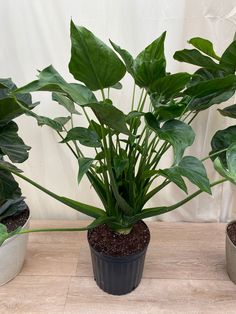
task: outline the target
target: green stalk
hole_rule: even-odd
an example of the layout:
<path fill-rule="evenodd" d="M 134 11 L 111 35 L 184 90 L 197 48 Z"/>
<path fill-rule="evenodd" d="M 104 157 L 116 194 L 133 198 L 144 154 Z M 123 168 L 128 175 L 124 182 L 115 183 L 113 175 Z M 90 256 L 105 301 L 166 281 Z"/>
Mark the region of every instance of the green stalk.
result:
<path fill-rule="evenodd" d="M 136 85 L 134 81 L 134 83 L 132 97 L 131 111 L 135 110 L 134 109 L 134 105 L 135 95 L 135 91 Z"/>
<path fill-rule="evenodd" d="M 167 207 L 161 207 L 149 208 L 145 209 L 139 214 L 134 217 L 134 219 L 135 221 L 158 215 L 160 215 L 173 210 L 179 207 L 188 202 L 195 197 L 203 192 L 202 190 L 197 190 L 197 191 L 193 193 L 187 197 L 183 200 L 171 206 Z M 211 187 L 213 187 L 226 181 L 228 180 L 224 178 L 225 179 L 221 179 L 210 184 Z"/>
<path fill-rule="evenodd" d="M 98 218 L 105 215 L 105 213 L 102 209 L 89 205 L 61 196 L 58 195 L 54 193 L 35 182 L 29 178 L 14 170 L 3 166 L 1 166 L 1 168 L 11 172 L 22 179 L 26 181 L 40 190 L 47 194 L 53 198 L 66 205 L 82 213 L 95 218 Z"/>
<path fill-rule="evenodd" d="M 216 156 L 223 152 L 227 151 L 228 148 L 227 148 L 220 150 L 212 154 L 205 157 L 206 158 L 201 159 L 202 162 L 214 156 Z"/>

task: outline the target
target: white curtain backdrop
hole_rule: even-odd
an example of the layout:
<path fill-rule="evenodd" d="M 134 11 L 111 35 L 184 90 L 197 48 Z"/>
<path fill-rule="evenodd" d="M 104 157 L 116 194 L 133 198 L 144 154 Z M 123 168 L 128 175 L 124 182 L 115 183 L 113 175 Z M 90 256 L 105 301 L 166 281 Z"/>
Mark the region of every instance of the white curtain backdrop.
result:
<path fill-rule="evenodd" d="M 173 73 L 179 71 L 193 71 L 194 67 L 174 61 L 172 57 L 175 51 L 187 47 L 187 40 L 196 36 L 207 38 L 214 42 L 216 50 L 220 55 L 231 41 L 236 30 L 236 0 L 230 0 L 129 0 L 16 0 L 0 0 L 0 36 L 1 40 L 0 57 L 0 77 L 12 77 L 19 87 L 36 78 L 37 69 L 42 69 L 51 64 L 69 81 L 74 81 L 67 68 L 70 57 L 69 25 L 71 17 L 76 24 L 84 25 L 107 43 L 109 38 L 135 55 L 167 29 L 166 52 L 168 63 L 168 70 Z M 76 183 L 77 169 L 77 164 L 65 146 L 58 143 L 59 139 L 52 129 L 45 127 L 39 128 L 33 118 L 27 117 L 20 117 L 18 121 L 20 132 L 25 142 L 32 147 L 29 160 L 20 166 L 29 177 L 59 194 L 92 204 L 100 205 L 98 198 L 85 178 L 79 188 Z M 170 221 L 225 221 L 235 216 L 236 208 L 235 187 L 227 183 L 214 188 L 212 197 L 204 193 L 177 210 L 159 217 L 159 219 Z M 45 195 L 27 183 L 20 181 L 23 192 L 31 209 L 33 218 L 64 219 L 76 219 L 83 216 Z M 197 135 L 194 146 L 187 153 L 202 158 L 210 151 L 210 140 L 216 129 L 222 129 L 230 125 L 231 121 L 220 116 L 215 109 L 200 114 L 193 125 Z M 32 98 L 41 102 L 37 110 L 39 114 L 54 117 L 65 114 L 62 108 L 51 101 L 49 93 L 35 93 Z M 156 206 L 172 204 L 186 196 L 172 184 L 159 195 L 149 202 L 148 206 Z M 132 81 L 127 75 L 122 81 L 124 88 L 120 91 L 111 92 L 115 100 L 115 105 L 125 111 L 131 99 Z M 206 163 L 211 180 L 218 179 L 217 175 L 210 163 Z M 162 161 L 162 166 L 168 166 L 170 157 Z M 189 191 L 195 191 L 190 185 Z M 86 123 L 79 118 L 79 123 Z"/>

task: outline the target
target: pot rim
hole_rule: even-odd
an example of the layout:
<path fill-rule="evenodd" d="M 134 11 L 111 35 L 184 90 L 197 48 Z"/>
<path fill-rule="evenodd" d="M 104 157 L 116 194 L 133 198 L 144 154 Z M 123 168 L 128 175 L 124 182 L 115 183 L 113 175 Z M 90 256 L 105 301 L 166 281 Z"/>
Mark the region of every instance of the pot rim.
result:
<path fill-rule="evenodd" d="M 0 250 L 2 246 L 3 247 L 7 245 L 11 242 L 13 241 L 20 236 L 22 235 L 18 234 L 17 234 L 5 240 L 0 247 Z M 29 216 L 27 220 L 23 226 L 22 225 L 22 229 L 25 229 L 27 226 L 31 218 L 31 212 L 28 206 L 27 207 L 28 211 L 29 209 Z"/>
<path fill-rule="evenodd" d="M 150 230 L 146 223 L 142 220 L 141 220 L 145 225 L 148 229 L 149 233 L 149 239 L 148 243 L 147 243 L 145 248 L 141 251 L 136 253 L 124 256 L 114 256 L 106 254 L 105 253 L 96 251 L 91 245 L 88 238 L 88 234 L 90 230 L 87 231 L 87 240 L 89 244 L 90 249 L 98 256 L 100 257 L 108 260 L 115 259 L 118 261 L 127 261 L 125 260 L 129 259 L 129 262 L 132 258 L 133 260 L 138 258 L 145 253 L 147 249 L 151 239 L 151 235 Z"/>

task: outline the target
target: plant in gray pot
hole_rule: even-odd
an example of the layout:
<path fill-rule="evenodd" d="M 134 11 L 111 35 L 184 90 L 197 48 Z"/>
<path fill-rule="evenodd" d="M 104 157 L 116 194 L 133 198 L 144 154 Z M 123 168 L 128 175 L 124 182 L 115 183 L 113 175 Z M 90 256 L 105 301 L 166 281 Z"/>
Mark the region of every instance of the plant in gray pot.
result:
<path fill-rule="evenodd" d="M 39 72 L 38 79 L 14 91 L 15 96 L 34 91 L 45 91 L 52 92 L 52 99 L 67 110 L 67 115 L 53 119 L 38 115 L 19 103 L 26 114 L 37 119 L 39 125 L 46 125 L 55 130 L 61 143 L 66 145 L 78 162 L 78 185 L 85 174 L 101 201 L 103 208 L 93 206 L 55 194 L 5 163 L 0 163 L 1 168 L 10 171 L 64 204 L 93 218 L 93 222 L 85 228 L 69 229 L 73 231 L 88 230 L 88 241 L 90 246 L 95 280 L 100 288 L 109 293 L 118 295 L 128 293 L 138 286 L 142 276 L 145 255 L 150 238 L 150 233 L 143 219 L 160 215 L 178 208 L 203 192 L 211 194 L 211 188 L 227 180 L 236 181 L 231 177 L 236 169 L 236 145 L 235 128 L 216 132 L 212 140 L 212 149 L 208 156 L 190 156 L 185 154 L 185 150 L 194 143 L 195 133 L 191 125 L 201 111 L 227 100 L 234 95 L 236 87 L 235 64 L 236 56 L 236 41 L 232 43 L 220 57 L 215 53 L 211 42 L 201 38 L 194 38 L 189 41 L 195 48 L 176 52 L 174 58 L 179 61 L 191 63 L 200 67 L 194 74 L 183 72 L 172 74 L 167 71 L 164 50 L 165 33 L 155 40 L 134 58 L 126 50 L 111 42 L 113 49 L 108 46 L 87 29 L 76 25 L 71 20 L 71 58 L 69 64 L 69 71 L 78 82 L 68 83 L 51 65 Z M 150 208 L 146 206 L 147 202 L 169 184 L 175 184 L 187 194 L 186 179 L 196 186 L 196 191 L 170 206 L 162 204 Z M 112 100 L 113 89 L 122 89 L 120 81 L 127 72 L 135 82 L 130 101 L 125 112 L 121 111 Z M 210 182 L 203 162 L 209 158 L 213 159 L 216 170 L 224 177 L 214 182 Z M 173 149 L 173 160 L 165 169 L 160 164 L 170 149 Z M 87 120 L 87 127 L 82 127 L 81 112 Z M 84 153 L 84 147 L 90 147 L 90 153 Z M 23 232 L 38 232 L 46 230 L 27 230 Z M 220 113 L 227 115 L 227 108 Z"/>
<path fill-rule="evenodd" d="M 0 285 L 4 284 L 16 276 L 20 271 L 24 261 L 26 250 L 27 240 L 27 236 L 21 236 L 15 234 L 21 228 L 27 228 L 29 224 L 29 210 L 22 196 L 20 188 L 18 184 L 10 172 L 0 168 L 0 242 L 2 245 L 0 248 Z M 16 88 L 15 84 L 9 79 L 0 79 L 0 162 L 5 163 L 6 156 L 12 163 L 23 163 L 28 157 L 28 151 L 30 147 L 25 145 L 23 141 L 18 134 L 18 125 L 12 120 L 22 114 L 23 110 L 19 106 L 18 102 L 30 110 L 34 107 L 31 100 L 31 96 L 28 94 L 18 95 L 16 99 L 10 95 L 11 91 Z"/>

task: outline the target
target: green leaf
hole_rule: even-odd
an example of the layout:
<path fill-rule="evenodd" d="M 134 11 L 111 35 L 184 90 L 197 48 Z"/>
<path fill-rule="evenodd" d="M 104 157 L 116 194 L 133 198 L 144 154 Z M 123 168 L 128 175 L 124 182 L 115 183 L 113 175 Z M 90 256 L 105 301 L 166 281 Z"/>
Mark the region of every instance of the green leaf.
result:
<path fill-rule="evenodd" d="M 226 154 L 226 164 L 224 165 L 219 157 L 217 157 L 214 161 L 214 166 L 217 171 L 220 175 L 224 177 L 233 183 L 236 184 L 236 143 L 234 143 L 228 147 Z"/>
<path fill-rule="evenodd" d="M 217 131 L 214 135 L 211 141 L 211 144 L 212 150 L 210 153 L 210 155 L 217 153 L 217 152 L 228 148 L 231 144 L 236 143 L 236 126 L 231 126 L 227 128 L 226 129 Z M 226 152 L 223 152 L 218 155 L 212 156 L 212 158 L 210 159 L 214 160 L 218 157 L 222 163 L 222 164 L 226 169 L 227 167 Z"/>
<path fill-rule="evenodd" d="M 175 59 L 181 62 L 185 62 L 188 63 L 202 67 L 209 69 L 220 69 L 219 65 L 216 63 L 210 58 L 202 54 L 202 53 L 195 49 L 190 50 L 186 49 L 183 50 L 175 52 L 174 57 L 173 55 L 174 59 Z"/>
<path fill-rule="evenodd" d="M 215 53 L 212 42 L 206 39 L 198 37 L 196 37 L 191 39 L 187 42 L 189 43 L 202 52 L 211 57 L 219 61 L 220 59 L 220 57 Z"/>
<path fill-rule="evenodd" d="M 191 146 L 194 140 L 195 136 L 193 129 L 188 125 L 181 121 L 175 120 L 170 120 L 164 123 L 160 129 L 159 123 L 152 113 L 145 114 L 145 119 L 148 126 L 158 134 L 159 138 L 166 141 L 172 145 L 174 150 L 175 163 L 178 164 L 182 157 L 186 148 L 189 146 Z"/>
<path fill-rule="evenodd" d="M 223 92 L 216 92 L 206 96 L 198 98 L 192 98 L 188 106 L 188 109 L 191 111 L 199 111 L 204 110 L 212 106 L 212 105 L 219 104 L 226 101 L 232 97 L 234 95 L 235 91 L 231 90 Z"/>
<path fill-rule="evenodd" d="M 182 177 L 178 168 L 178 166 L 174 167 L 172 167 L 168 169 L 159 169 L 158 172 L 160 175 L 166 178 L 170 181 L 174 183 L 181 189 L 186 193 L 187 193 L 187 187 Z"/>
<path fill-rule="evenodd" d="M 80 26 L 76 26 L 71 20 L 71 57 L 69 65 L 69 69 L 74 78 L 82 82 L 92 90 L 97 90 L 112 86 L 121 80 L 126 71 L 124 65 L 114 52 L 108 46 L 95 36 L 87 29 Z"/>
<path fill-rule="evenodd" d="M 10 199 L 15 192 L 19 189 L 19 185 L 18 184 L 12 175 L 9 171 L 3 170 L 1 168 L 0 173 L 0 204 L 2 204 L 6 199 Z M 0 211 L 1 213 L 1 209 Z"/>
<path fill-rule="evenodd" d="M 61 93 L 55 92 L 53 92 L 52 95 L 52 99 L 57 102 L 65 108 L 69 113 L 74 114 L 80 114 L 75 108 L 74 102 L 70 99 Z"/>
<path fill-rule="evenodd" d="M 127 169 L 129 164 L 129 159 L 127 158 L 122 158 L 122 156 L 115 155 L 113 160 L 114 164 L 114 168 L 115 172 L 117 178 L 119 178 L 123 171 Z"/>
<path fill-rule="evenodd" d="M 229 74 L 234 74 L 236 70 L 236 40 L 230 44 L 223 54 L 220 61 L 220 65 L 223 69 L 225 71 Z"/>
<path fill-rule="evenodd" d="M 84 175 L 85 174 L 86 174 L 92 164 L 94 160 L 95 159 L 84 157 L 80 157 L 82 158 L 78 158 L 79 167 L 79 171 L 77 179 L 78 184 L 79 184 L 81 180 Z"/>
<path fill-rule="evenodd" d="M 6 225 L 0 224 L 0 247 L 7 238 L 8 240 L 9 235 L 7 229 L 7 227 L 5 226 Z"/>
<path fill-rule="evenodd" d="M 230 117 L 232 118 L 236 118 L 236 104 L 229 106 L 223 109 L 216 109 L 224 116 Z"/>
<path fill-rule="evenodd" d="M 189 179 L 189 181 L 196 185 L 199 189 L 208 193 L 211 194 L 211 192 L 210 183 L 204 166 L 202 162 L 195 157 L 191 156 L 185 156 L 179 163 L 177 166 L 159 171 L 160 174 L 163 175 L 171 181 L 172 181 L 187 193 L 187 188 L 182 178 L 182 176 L 183 176 Z"/>
<path fill-rule="evenodd" d="M 30 109 L 34 108 L 37 104 L 38 103 L 33 104 L 32 101 L 30 94 L 26 94 L 18 95 L 16 100 L 13 96 L 12 98 L 11 92 L 15 89 L 16 89 L 16 85 L 13 83 L 11 79 L 0 79 L 0 84 L 2 84 L 2 88 L 0 90 L 0 126 L 4 126 L 3 125 L 8 123 L 9 122 L 13 119 L 23 114 L 24 112 L 18 104 L 17 100 L 18 101 L 28 108 L 29 109 Z"/>
<path fill-rule="evenodd" d="M 52 119 L 57 123 L 58 123 L 62 126 L 64 126 L 67 122 L 71 120 L 71 117 L 69 116 L 67 117 L 59 117 Z"/>
<path fill-rule="evenodd" d="M 181 103 L 178 103 L 174 101 L 171 101 L 167 103 L 162 105 L 158 102 L 156 104 L 156 101 L 152 94 L 151 98 L 152 104 L 153 105 L 155 109 L 155 113 L 158 114 L 158 121 L 162 122 L 163 121 L 167 121 L 178 117 L 182 114 L 186 107 L 186 105 Z"/>
<path fill-rule="evenodd" d="M 90 147 L 99 147 L 101 146 L 101 142 L 96 132 L 83 127 L 77 127 L 70 129 L 67 134 L 66 137 L 61 143 L 65 143 L 69 141 L 74 141 L 78 140 L 82 145 Z"/>
<path fill-rule="evenodd" d="M 235 184 L 236 182 L 236 143 L 234 143 L 227 149 L 226 156 L 227 161 L 228 169 L 230 173 L 235 179 Z"/>
<path fill-rule="evenodd" d="M 130 53 L 124 49 L 123 49 L 110 40 L 109 40 L 112 46 L 116 52 L 120 55 L 124 62 L 125 63 L 127 72 L 129 72 L 133 77 L 133 68 L 134 60 Z"/>
<path fill-rule="evenodd" d="M 122 84 L 119 82 L 118 82 L 112 86 L 111 87 L 111 88 L 119 90 L 122 89 Z"/>
<path fill-rule="evenodd" d="M 189 95 L 190 96 L 198 98 L 208 96 L 211 94 L 216 93 L 223 93 L 223 92 L 236 89 L 236 76 L 234 75 L 229 75 L 227 76 L 222 78 L 218 78 L 202 82 L 199 83 L 186 89 L 185 94 Z"/>
<path fill-rule="evenodd" d="M 114 106 L 105 102 L 99 102 L 101 103 L 90 104 L 86 105 L 86 107 L 90 107 L 93 111 L 97 118 L 101 124 L 104 124 L 118 132 L 124 134 L 129 135 L 129 131 L 126 125 L 126 117 L 124 113 Z"/>
<path fill-rule="evenodd" d="M 160 37 L 155 40 L 148 46 L 138 55 L 134 61 L 133 66 L 133 74 L 136 84 L 140 86 L 140 87 L 144 87 L 148 88 L 158 79 L 166 75 L 165 66 L 166 68 L 166 62 L 164 52 L 164 44 L 166 33 L 165 31 Z"/>
<path fill-rule="evenodd" d="M 27 116 L 31 116 L 31 117 L 35 118 L 39 126 L 47 125 L 48 126 L 57 131 L 62 131 L 62 126 L 61 121 L 57 121 L 57 119 L 52 119 L 44 116 L 38 115 L 36 113 L 29 110 L 25 108 L 25 113 Z"/>
<path fill-rule="evenodd" d="M 148 61 L 144 61 L 138 60 L 134 63 L 134 73 L 135 83 L 140 87 L 144 87 L 148 89 L 155 81 L 156 80 L 165 76 L 166 72 L 165 73 L 166 62 L 164 58 L 162 59 Z"/>
<path fill-rule="evenodd" d="M 0 127 L 0 148 L 3 153 L 4 154 L 8 156 L 12 162 L 20 163 L 21 162 L 25 161 L 28 157 L 28 151 L 30 147 L 25 145 L 22 139 L 18 136 L 17 131 L 18 133 L 18 127 L 16 123 L 12 121 L 6 125 L 2 127 Z"/>
<path fill-rule="evenodd" d="M 6 201 L 0 208 L 0 221 L 1 221 L 6 218 L 15 215 L 17 215 L 23 212 L 27 207 L 27 206 L 24 201 L 24 197 L 20 197 L 16 199 L 11 199 Z"/>
<path fill-rule="evenodd" d="M 150 90 L 151 92 L 155 92 L 160 95 L 165 97 L 165 99 L 173 98 L 178 95 L 179 92 L 184 89 L 186 85 L 189 81 L 191 77 L 191 75 L 185 72 L 181 73 L 178 73 L 166 76 L 157 80 L 151 85 Z"/>
<path fill-rule="evenodd" d="M 19 94 L 37 91 L 42 91 L 57 92 L 65 94 L 65 95 L 76 103 L 82 105 L 93 102 L 96 102 L 96 98 L 92 92 L 85 86 L 75 83 L 67 83 L 57 71 L 51 65 L 39 72 L 38 80 L 36 80 L 22 87 L 17 89 L 15 92 Z"/>

